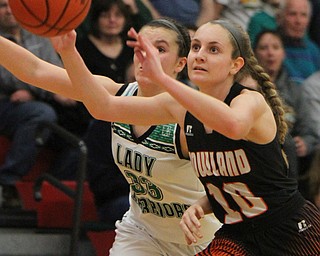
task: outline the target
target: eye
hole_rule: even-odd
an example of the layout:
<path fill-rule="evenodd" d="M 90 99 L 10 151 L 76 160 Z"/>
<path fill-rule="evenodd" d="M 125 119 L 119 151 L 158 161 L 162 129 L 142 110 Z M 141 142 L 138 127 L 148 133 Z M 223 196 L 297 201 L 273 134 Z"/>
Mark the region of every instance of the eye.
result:
<path fill-rule="evenodd" d="M 164 47 L 157 47 L 157 48 L 160 54 L 161 53 L 167 52 L 166 51 Z"/>
<path fill-rule="evenodd" d="M 198 44 L 192 44 L 191 49 L 196 52 L 199 51 L 200 47 L 200 45 Z"/>
<path fill-rule="evenodd" d="M 217 53 L 218 52 L 218 48 L 214 46 L 215 47 L 212 47 L 209 49 L 210 53 Z"/>

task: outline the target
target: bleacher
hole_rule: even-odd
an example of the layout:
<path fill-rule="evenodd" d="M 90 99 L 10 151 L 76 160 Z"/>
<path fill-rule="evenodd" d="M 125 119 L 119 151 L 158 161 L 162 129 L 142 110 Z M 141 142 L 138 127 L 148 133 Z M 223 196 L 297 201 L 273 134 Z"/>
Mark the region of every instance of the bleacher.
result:
<path fill-rule="evenodd" d="M 50 164 L 54 157 L 53 151 L 43 146 L 35 164 L 30 172 L 20 181 L 16 185 L 23 204 L 23 210 L 0 210 L 0 255 L 12 256 L 17 255 L 25 256 L 30 255 L 34 256 L 39 255 L 53 255 L 57 256 L 62 255 L 77 256 L 75 255 L 98 256 L 107 256 L 110 248 L 113 242 L 115 233 L 113 227 L 109 227 L 98 221 L 92 193 L 85 178 L 85 164 L 86 158 L 84 157 L 83 169 L 79 168 L 78 181 L 60 181 L 46 173 Z M 4 160 L 6 153 L 10 147 L 10 142 L 5 136 L 0 136 L 0 165 Z M 58 127 L 54 126 L 50 129 L 58 129 L 54 132 L 64 132 Z"/>

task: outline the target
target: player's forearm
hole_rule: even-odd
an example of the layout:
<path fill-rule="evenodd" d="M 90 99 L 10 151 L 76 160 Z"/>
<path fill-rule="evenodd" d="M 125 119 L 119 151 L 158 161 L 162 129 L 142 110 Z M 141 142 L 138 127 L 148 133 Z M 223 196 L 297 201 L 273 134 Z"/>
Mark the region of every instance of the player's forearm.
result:
<path fill-rule="evenodd" d="M 64 96 L 69 97 L 72 90 L 71 83 L 67 74 L 65 70 L 62 68 L 49 63 L 42 60 L 30 52 L 26 49 L 10 41 L 5 38 L 0 36 L 0 64 L 15 76 L 19 79 L 29 84 L 42 89 L 56 93 L 66 95 Z M 79 99 L 77 97 L 73 99 Z"/>
<path fill-rule="evenodd" d="M 74 92 L 78 94 L 80 99 L 86 106 L 90 112 L 93 116 L 99 119 L 100 112 L 106 110 L 100 106 L 107 107 L 109 93 L 100 85 L 86 66 L 78 51 L 74 48 L 73 50 L 69 50 L 60 52 L 63 62 L 73 86 Z"/>
<path fill-rule="evenodd" d="M 33 76 L 38 64 L 38 58 L 28 51 L 20 46 L 14 43 L 3 37 L 0 37 L 0 64 L 14 75 L 20 79 L 26 81 L 30 80 L 32 76 Z"/>

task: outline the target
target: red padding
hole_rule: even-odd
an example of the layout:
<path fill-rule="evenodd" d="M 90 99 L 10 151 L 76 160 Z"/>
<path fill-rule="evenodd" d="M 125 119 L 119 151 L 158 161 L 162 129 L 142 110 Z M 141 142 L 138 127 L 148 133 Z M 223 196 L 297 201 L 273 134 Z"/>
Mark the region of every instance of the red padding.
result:
<path fill-rule="evenodd" d="M 38 227 L 49 228 L 72 228 L 72 223 L 74 203 L 72 199 L 56 188 L 47 182 L 42 183 L 42 200 L 37 204 L 38 222 Z M 83 205 L 81 221 L 97 221 L 96 207 L 95 206 L 92 193 L 87 182 L 84 182 L 84 189 L 82 207 Z M 63 183 L 73 189 L 77 188 L 76 187 L 76 182 L 70 181 L 64 181 Z"/>
<path fill-rule="evenodd" d="M 106 231 L 97 232 L 91 231 L 87 232 L 87 234 L 94 247 L 96 251 L 96 256 L 109 256 L 109 251 L 114 241 L 115 235 L 115 231 L 113 230 L 110 230 Z"/>

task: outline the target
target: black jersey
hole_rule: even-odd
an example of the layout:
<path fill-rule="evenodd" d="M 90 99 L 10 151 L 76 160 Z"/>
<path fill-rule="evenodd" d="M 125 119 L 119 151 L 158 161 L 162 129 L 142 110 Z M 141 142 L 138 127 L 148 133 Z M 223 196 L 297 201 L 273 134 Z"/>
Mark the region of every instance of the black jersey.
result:
<path fill-rule="evenodd" d="M 185 131 L 189 150 L 190 158 L 194 167 L 196 174 L 204 185 L 213 210 L 217 218 L 224 224 L 238 224 L 251 222 L 253 226 L 257 224 L 267 224 L 271 221 L 280 221 L 285 218 L 289 207 L 293 208 L 303 204 L 304 200 L 300 196 L 297 189 L 297 180 L 288 177 L 288 171 L 281 150 L 281 146 L 276 136 L 272 142 L 263 145 L 244 140 L 236 140 L 230 139 L 217 132 L 206 133 L 204 125 L 191 114 L 187 112 L 185 120 Z M 224 102 L 229 105 L 234 98 L 238 96 L 245 87 L 235 82 Z"/>

